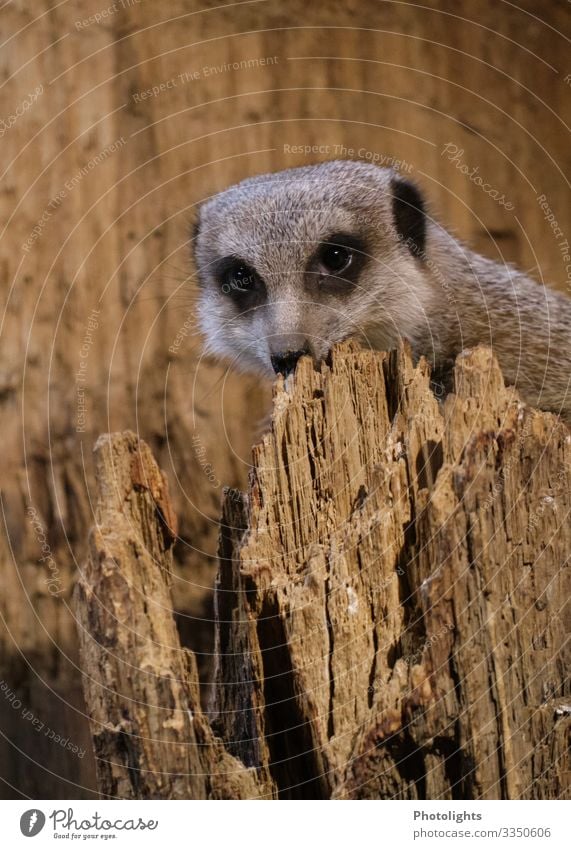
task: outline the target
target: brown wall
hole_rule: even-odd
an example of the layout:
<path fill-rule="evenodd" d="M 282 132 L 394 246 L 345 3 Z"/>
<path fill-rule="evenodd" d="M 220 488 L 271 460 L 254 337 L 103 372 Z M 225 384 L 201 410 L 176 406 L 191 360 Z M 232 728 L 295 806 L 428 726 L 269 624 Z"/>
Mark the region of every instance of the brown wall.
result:
<path fill-rule="evenodd" d="M 266 408 L 269 389 L 200 357 L 200 339 L 195 335 L 187 239 L 194 208 L 203 198 L 245 176 L 336 156 L 335 145 L 394 158 L 427 190 L 434 213 L 481 252 L 515 262 L 536 276 L 571 292 L 557 242 L 536 199 L 544 193 L 562 230 L 569 234 L 570 110 L 569 11 L 566 2 L 506 4 L 496 0 L 410 3 L 349 0 L 337 3 L 272 0 L 219 7 L 215 2 L 130 0 L 99 22 L 81 23 L 111 6 L 111 0 L 67 3 L 18 1 L 2 8 L 3 34 L 11 39 L 0 54 L 2 105 L 1 263 L 0 412 L 2 471 L 0 679 L 11 689 L 0 691 L 0 775 L 5 783 L 0 795 L 83 797 L 94 787 L 90 752 L 82 758 L 50 739 L 50 730 L 80 746 L 90 746 L 81 701 L 71 590 L 83 557 L 93 498 L 91 448 L 99 432 L 132 427 L 150 443 L 168 474 L 181 522 L 176 595 L 184 638 L 208 653 L 208 628 L 191 617 L 207 615 L 222 484 L 244 485 L 256 423 Z M 447 142 L 463 150 L 462 162 L 479 173 L 514 208 L 507 211 L 442 155 Z M 208 481 L 192 443 L 193 435 L 213 468 L 214 485 Z M 44 86 L 28 110 L 9 122 L 36 86 Z M 291 153 L 298 145 L 323 145 L 318 154 Z M 143 99 L 140 92 L 163 83 L 163 91 Z M 250 59 L 248 68 L 224 69 L 223 65 Z M 177 332 L 190 332 L 178 347 Z"/>

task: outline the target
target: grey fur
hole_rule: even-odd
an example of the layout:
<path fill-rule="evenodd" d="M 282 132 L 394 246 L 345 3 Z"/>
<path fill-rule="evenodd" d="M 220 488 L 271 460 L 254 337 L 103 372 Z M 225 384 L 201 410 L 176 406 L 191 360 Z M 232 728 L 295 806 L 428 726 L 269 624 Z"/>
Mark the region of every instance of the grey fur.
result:
<path fill-rule="evenodd" d="M 354 336 L 364 344 L 380 350 L 394 348 L 402 337 L 408 339 L 416 356 L 425 355 L 436 371 L 446 374 L 457 353 L 480 343 L 492 346 L 508 383 L 515 385 L 526 402 L 571 418 L 571 299 L 542 286 L 510 266 L 494 262 L 470 251 L 427 215 L 424 252 L 415 252 L 397 232 L 394 211 L 394 184 L 401 177 L 390 169 L 349 161 L 334 161 L 249 178 L 206 201 L 201 207 L 195 243 L 196 264 L 200 282 L 199 318 L 209 352 L 230 357 L 238 368 L 273 376 L 269 355 L 279 350 L 300 348 L 307 341 L 316 360 L 323 358 L 333 343 Z M 306 273 L 307 262 L 317 245 L 333 233 L 352 233 L 365 241 L 368 257 L 355 287 L 349 292 L 322 291 Z M 244 311 L 223 290 L 212 272 L 218 259 L 232 254 L 243 258 L 265 282 L 264 300 Z"/>

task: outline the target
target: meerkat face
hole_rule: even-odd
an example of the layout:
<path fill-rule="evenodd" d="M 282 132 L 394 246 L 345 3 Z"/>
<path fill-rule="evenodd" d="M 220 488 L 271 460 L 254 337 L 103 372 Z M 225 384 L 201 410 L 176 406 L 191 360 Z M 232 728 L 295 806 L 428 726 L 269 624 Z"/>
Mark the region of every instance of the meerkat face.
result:
<path fill-rule="evenodd" d="M 302 354 L 310 354 L 317 362 L 324 357 L 334 343 L 353 336 L 374 348 L 393 348 L 401 337 L 414 335 L 423 320 L 427 290 L 422 268 L 425 246 L 425 217 L 422 199 L 417 189 L 391 170 L 349 161 L 335 161 L 247 179 L 213 197 L 201 206 L 193 245 L 200 288 L 198 313 L 208 352 L 229 357 L 236 367 L 270 376 L 275 372 L 290 373 Z"/>

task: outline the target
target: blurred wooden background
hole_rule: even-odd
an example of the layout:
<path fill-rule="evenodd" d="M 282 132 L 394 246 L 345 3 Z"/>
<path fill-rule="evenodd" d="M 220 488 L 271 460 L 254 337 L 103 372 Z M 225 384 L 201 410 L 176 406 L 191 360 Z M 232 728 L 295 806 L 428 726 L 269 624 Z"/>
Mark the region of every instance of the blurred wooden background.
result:
<path fill-rule="evenodd" d="M 68 2 L 15 0 L 2 8 L 4 46 L 0 54 L 2 106 L 0 413 L 2 444 L 0 551 L 1 608 L 0 653 L 0 796 L 84 798 L 93 795 L 93 765 L 82 701 L 71 593 L 83 558 L 91 513 L 93 442 L 102 431 L 131 428 L 147 440 L 167 473 L 181 523 L 175 592 L 182 638 L 203 654 L 203 671 L 208 668 L 210 599 L 222 485 L 245 485 L 256 423 L 267 408 L 269 388 L 202 358 L 194 324 L 188 238 L 195 204 L 243 176 L 340 156 L 392 158 L 427 190 L 433 212 L 478 251 L 516 263 L 537 278 L 571 293 L 571 284 L 558 242 L 537 199 L 542 194 L 564 234 L 570 233 L 571 109 L 570 12 L 568 2 L 441 1 L 346 0 L 340 3 L 257 0 L 225 5 L 191 0 L 91 0 Z M 442 153 L 447 143 L 463 151 L 460 158 L 514 208 L 501 206 Z M 317 153 L 293 153 L 292 148 L 316 145 Z"/>

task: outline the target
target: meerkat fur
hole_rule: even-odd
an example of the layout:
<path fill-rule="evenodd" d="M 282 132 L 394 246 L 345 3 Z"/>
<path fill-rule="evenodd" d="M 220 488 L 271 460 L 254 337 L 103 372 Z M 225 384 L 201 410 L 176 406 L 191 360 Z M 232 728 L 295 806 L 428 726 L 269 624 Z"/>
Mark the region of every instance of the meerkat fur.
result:
<path fill-rule="evenodd" d="M 430 216 L 423 196 L 416 185 L 393 170 L 342 159 L 249 178 L 217 194 L 201 205 L 195 230 L 194 251 L 199 284 L 198 315 L 208 352 L 229 358 L 236 368 L 271 377 L 275 371 L 289 372 L 303 353 L 321 361 L 334 343 L 351 337 L 379 351 L 394 348 L 403 338 L 409 342 L 416 357 L 424 355 L 437 375 L 448 376 L 457 353 L 479 344 L 488 345 L 496 355 L 507 383 L 515 386 L 526 402 L 571 419 L 571 299 L 528 278 L 509 264 L 496 262 L 472 252 Z"/>

